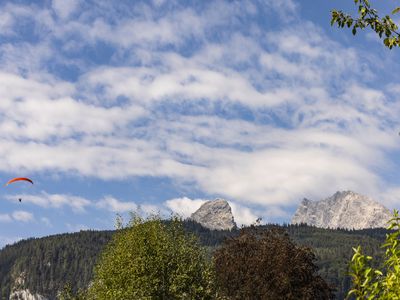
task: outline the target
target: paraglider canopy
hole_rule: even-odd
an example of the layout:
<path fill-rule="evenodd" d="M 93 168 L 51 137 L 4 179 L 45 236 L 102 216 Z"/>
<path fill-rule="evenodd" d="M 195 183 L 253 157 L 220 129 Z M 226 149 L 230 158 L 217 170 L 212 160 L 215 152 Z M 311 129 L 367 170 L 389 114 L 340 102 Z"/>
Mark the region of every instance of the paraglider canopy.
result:
<path fill-rule="evenodd" d="M 10 180 L 5 184 L 6 186 L 14 182 L 19 181 L 26 181 L 31 183 L 32 185 L 33 183 L 34 182 L 30 179 L 25 177 L 18 177 L 14 178 Z"/>
<path fill-rule="evenodd" d="M 18 181 L 26 181 L 31 183 L 32 185 L 33 183 L 34 182 L 30 179 L 25 177 L 17 177 L 15 178 L 14 178 L 8 181 L 5 185 L 6 186 L 7 186 L 12 183 Z M 20 203 L 22 200 L 21 198 L 18 199 Z"/>

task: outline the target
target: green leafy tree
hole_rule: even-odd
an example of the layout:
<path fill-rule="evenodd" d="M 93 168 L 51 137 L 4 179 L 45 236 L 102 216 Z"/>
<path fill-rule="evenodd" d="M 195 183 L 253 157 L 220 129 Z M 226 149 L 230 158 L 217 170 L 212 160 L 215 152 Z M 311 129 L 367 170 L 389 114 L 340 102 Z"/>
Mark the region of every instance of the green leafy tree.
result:
<path fill-rule="evenodd" d="M 96 268 L 93 282 L 88 291 L 88 299 L 214 299 L 215 294 L 212 263 L 207 259 L 205 250 L 200 246 L 198 240 L 192 235 L 186 234 L 179 218 L 174 218 L 168 222 L 163 221 L 157 216 L 144 219 L 134 213 L 129 224 L 126 228 L 118 230 L 110 244 L 106 247 Z"/>
<path fill-rule="evenodd" d="M 380 38 L 384 37 L 383 41 L 385 46 L 391 49 L 400 46 L 400 34 L 398 30 L 398 25 L 393 22 L 391 15 L 386 15 L 383 17 L 379 17 L 377 10 L 371 7 L 369 0 L 354 0 L 354 4 L 358 6 L 358 16 L 354 17 L 342 11 L 334 10 L 331 13 L 331 25 L 337 24 L 339 28 L 347 27 L 352 29 L 352 33 L 355 35 L 358 29 L 370 28 L 378 34 Z M 395 7 L 390 14 L 394 15 L 400 12 L 400 7 Z"/>
<path fill-rule="evenodd" d="M 380 299 L 384 300 L 395 299 L 400 299 L 400 246 L 399 242 L 400 234 L 400 218 L 398 213 L 395 209 L 392 219 L 389 222 L 388 229 L 392 231 L 386 235 L 386 241 L 382 246 L 385 250 L 384 264 L 382 271 L 371 267 L 370 263 L 373 257 L 362 254 L 361 247 L 353 248 L 355 253 L 354 254 L 350 266 L 353 285 L 352 289 L 348 292 L 348 298 L 353 295 L 358 299 Z"/>
<path fill-rule="evenodd" d="M 230 299 L 255 299 L 276 300 L 283 299 L 287 300 L 294 299 L 334 299 L 332 288 L 317 274 L 317 268 L 314 264 L 315 257 L 309 248 L 295 245 L 284 231 L 276 228 L 270 229 L 260 229 L 256 227 L 242 229 L 239 236 L 227 240 L 214 254 L 215 262 L 217 283 L 223 295 Z"/>
<path fill-rule="evenodd" d="M 70 283 L 67 283 L 57 297 L 58 300 L 72 300 L 74 299 L 74 295 L 72 289 L 72 287 Z"/>
<path fill-rule="evenodd" d="M 73 292 L 72 285 L 69 283 L 67 283 L 57 296 L 57 300 L 84 300 L 86 297 L 85 291 L 81 289 L 76 293 Z"/>

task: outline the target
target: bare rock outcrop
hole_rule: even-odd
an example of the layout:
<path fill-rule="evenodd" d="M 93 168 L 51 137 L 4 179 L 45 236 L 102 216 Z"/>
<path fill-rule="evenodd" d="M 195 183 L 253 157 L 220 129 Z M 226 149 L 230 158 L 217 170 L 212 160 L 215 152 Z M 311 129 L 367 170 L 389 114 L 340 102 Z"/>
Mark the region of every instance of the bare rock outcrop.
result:
<path fill-rule="evenodd" d="M 12 291 L 10 295 L 9 300 L 47 300 L 47 298 L 39 294 L 34 294 L 28 289 L 23 287 L 25 286 L 26 274 L 25 272 L 21 272 L 19 275 L 14 278 L 14 284 L 12 288 Z"/>
<path fill-rule="evenodd" d="M 325 228 L 334 228 L 357 229 L 372 228 L 387 227 L 387 222 L 391 217 L 391 212 L 386 207 L 370 198 L 351 191 L 336 192 L 333 196 L 326 199 L 318 201 L 311 201 L 307 199 L 303 199 L 293 217 L 291 223 L 296 224 L 305 223 L 313 226 Z"/>
<path fill-rule="evenodd" d="M 199 223 L 205 227 L 214 230 L 230 230 L 236 227 L 236 223 L 235 223 L 231 208 L 229 204 L 226 200 L 220 199 L 214 199 L 216 200 L 208 201 L 205 203 L 195 212 L 189 218 Z"/>

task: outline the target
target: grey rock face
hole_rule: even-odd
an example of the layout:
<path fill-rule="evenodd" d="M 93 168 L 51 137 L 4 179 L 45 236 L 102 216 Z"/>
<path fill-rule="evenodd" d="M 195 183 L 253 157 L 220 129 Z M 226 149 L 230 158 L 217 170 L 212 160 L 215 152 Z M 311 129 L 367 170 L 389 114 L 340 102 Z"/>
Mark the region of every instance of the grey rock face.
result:
<path fill-rule="evenodd" d="M 326 199 L 314 202 L 304 198 L 296 211 L 290 223 L 295 224 L 306 223 L 317 227 L 328 228 L 334 228 L 357 229 L 387 227 L 387 222 L 391 217 L 391 211 L 384 206 L 368 197 L 349 191 L 336 192 L 333 196 Z"/>
<path fill-rule="evenodd" d="M 29 289 L 24 288 L 26 278 L 26 274 L 27 273 L 23 272 L 17 276 L 14 280 L 14 284 L 12 288 L 12 291 L 10 295 L 9 300 L 47 300 L 47 298 L 39 294 L 32 294 Z"/>
<path fill-rule="evenodd" d="M 32 294 L 27 288 L 26 290 L 22 290 L 14 291 L 12 292 L 9 299 L 12 300 L 46 300 L 48 299 L 38 294 Z"/>
<path fill-rule="evenodd" d="M 214 199 L 216 200 L 208 201 L 205 203 L 195 212 L 189 218 L 199 223 L 205 227 L 214 230 L 230 230 L 237 226 L 236 225 L 230 206 L 226 200 L 220 199 Z"/>

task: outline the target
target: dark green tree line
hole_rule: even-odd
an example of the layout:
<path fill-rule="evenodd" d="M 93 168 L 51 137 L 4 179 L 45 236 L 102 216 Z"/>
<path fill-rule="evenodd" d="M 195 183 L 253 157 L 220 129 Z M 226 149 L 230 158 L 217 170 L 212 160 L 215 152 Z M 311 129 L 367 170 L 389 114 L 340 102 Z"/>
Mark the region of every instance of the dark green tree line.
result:
<path fill-rule="evenodd" d="M 19 274 L 24 271 L 27 279 L 23 287 L 31 291 L 45 296 L 49 299 L 55 299 L 57 294 L 69 283 L 73 295 L 80 289 L 87 289 L 93 278 L 93 269 L 99 255 L 115 233 L 115 231 L 86 231 L 70 234 L 65 234 L 21 241 L 13 245 L 7 246 L 0 251 L 0 299 L 9 299 L 10 292 L 13 285 L 13 274 Z M 348 265 L 352 255 L 352 248 L 361 245 L 363 252 L 375 258 L 372 262 L 372 267 L 378 268 L 384 253 L 380 246 L 385 240 L 386 229 L 344 230 L 325 229 L 308 226 L 304 225 L 285 225 L 280 227 L 287 232 L 296 244 L 311 247 L 317 258 L 315 262 L 319 269 L 319 273 L 326 282 L 335 286 L 337 299 L 344 299 L 351 286 Z M 182 225 L 186 232 L 196 235 L 199 239 L 201 245 L 207 249 L 207 256 L 210 260 L 214 252 L 226 238 L 231 238 L 239 236 L 240 230 L 226 231 L 215 231 L 207 229 L 192 221 L 184 221 Z M 274 227 L 273 224 L 259 227 L 264 230 Z M 166 225 L 169 221 L 163 221 Z"/>

